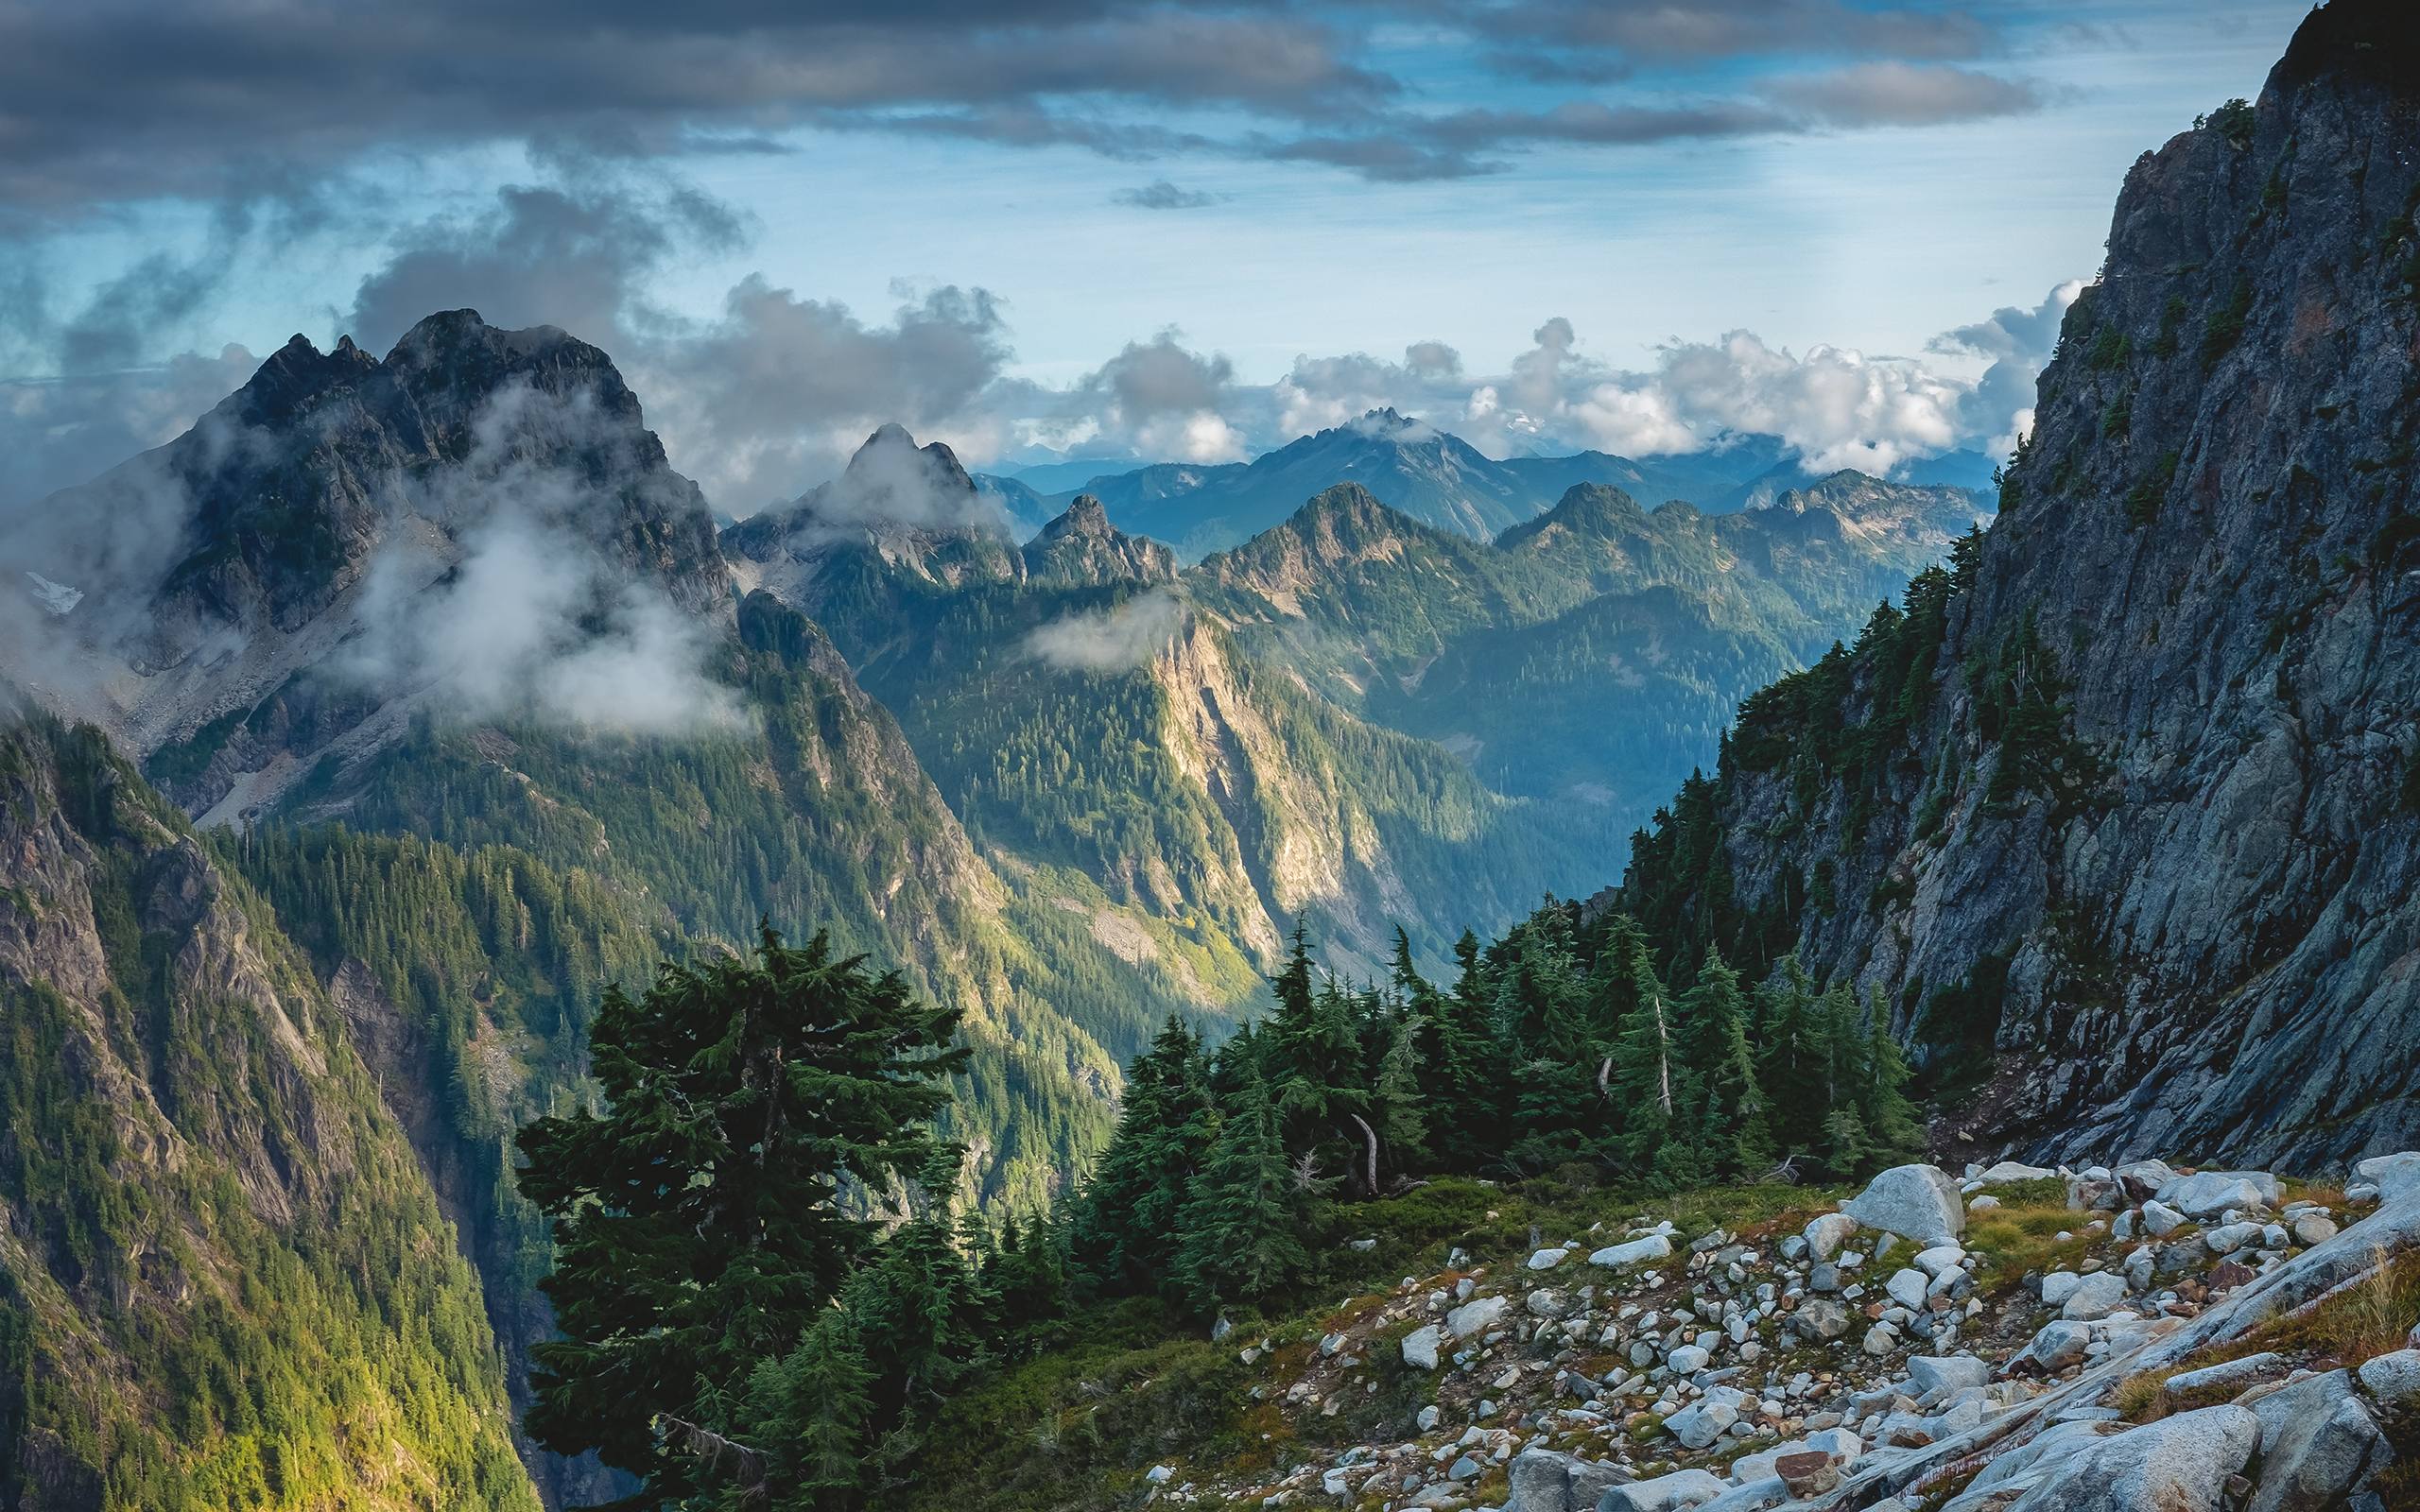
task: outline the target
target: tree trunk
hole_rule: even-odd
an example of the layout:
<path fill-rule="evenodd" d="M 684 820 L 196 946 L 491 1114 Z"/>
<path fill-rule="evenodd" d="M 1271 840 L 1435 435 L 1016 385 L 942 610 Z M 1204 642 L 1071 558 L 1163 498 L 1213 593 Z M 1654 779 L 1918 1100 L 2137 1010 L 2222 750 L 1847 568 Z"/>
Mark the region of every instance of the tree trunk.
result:
<path fill-rule="evenodd" d="M 1349 1114 L 1354 1123 L 1358 1125 L 1364 1138 L 1366 1150 L 1366 1191 L 1368 1195 L 1376 1196 L 1378 1189 L 1378 1172 L 1379 1140 L 1371 1125 L 1358 1113 Z"/>

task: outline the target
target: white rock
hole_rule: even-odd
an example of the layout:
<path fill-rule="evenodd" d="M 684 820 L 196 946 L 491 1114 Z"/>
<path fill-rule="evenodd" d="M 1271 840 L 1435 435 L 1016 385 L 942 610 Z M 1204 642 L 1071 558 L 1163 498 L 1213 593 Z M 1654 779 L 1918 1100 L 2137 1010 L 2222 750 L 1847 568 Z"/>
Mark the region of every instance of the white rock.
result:
<path fill-rule="evenodd" d="M 2058 1271 L 2046 1274 L 2041 1280 L 2041 1297 L 2045 1306 L 2054 1308 L 2063 1307 L 2082 1284 L 2083 1278 L 2074 1272 Z"/>
<path fill-rule="evenodd" d="M 1566 1257 L 1568 1251 L 1558 1247 L 1540 1248 L 1530 1256 L 1527 1263 L 1529 1268 L 1534 1271 L 1550 1269 L 1560 1264 Z"/>
<path fill-rule="evenodd" d="M 1688 1469 L 1659 1477 L 1609 1487 L 1597 1504 L 1598 1512 L 1681 1512 L 1703 1505 L 1724 1494 L 1728 1488 L 1723 1481 L 1702 1469 Z M 1505 1512 L 1516 1512 L 1509 1505 Z"/>
<path fill-rule="evenodd" d="M 2205 1172 L 2177 1178 L 2159 1190 L 2155 1199 L 2193 1219 L 2206 1219 L 2219 1216 L 2231 1209 L 2238 1210 L 2262 1204 L 2261 1188 L 2242 1174 Z"/>
<path fill-rule="evenodd" d="M 1921 1397 L 1939 1391 L 1945 1394 L 1988 1384 L 1991 1373 L 1990 1363 L 1976 1357 L 1962 1356 L 1913 1356 L 1907 1362 L 1910 1383 Z"/>
<path fill-rule="evenodd" d="M 2055 1178 L 2059 1175 L 2058 1171 L 2004 1160 L 1980 1173 L 1975 1178 L 1986 1186 Z"/>
<path fill-rule="evenodd" d="M 1830 1262 L 1858 1228 L 1858 1221 L 1844 1212 L 1821 1215 L 1807 1225 L 1803 1234 L 1810 1259 L 1817 1262 Z"/>
<path fill-rule="evenodd" d="M 2363 1183 L 2377 1187 L 2380 1202 L 2394 1203 L 2420 1190 L 2420 1152 L 2403 1152 L 2395 1154 L 2367 1159 L 2356 1164 L 2355 1174 Z"/>
<path fill-rule="evenodd" d="M 2391 1413 L 2407 1413 L 2420 1406 L 2420 1350 L 2407 1349 L 2375 1357 L 2360 1366 L 2358 1374 L 2362 1386 Z"/>
<path fill-rule="evenodd" d="M 1960 1246 L 1931 1246 L 1913 1256 L 1911 1263 L 1929 1277 L 1937 1279 L 1949 1272 L 1962 1268 L 1965 1253 Z"/>
<path fill-rule="evenodd" d="M 2062 1317 L 2072 1320 L 2088 1320 L 2104 1318 L 2123 1305 L 2127 1293 L 2127 1281 L 2121 1273 L 2103 1271 L 2085 1276 L 2060 1311 Z"/>
<path fill-rule="evenodd" d="M 1721 1400 L 1706 1400 L 1683 1409 L 1665 1419 L 1664 1428 L 1689 1450 L 1703 1450 L 1714 1443 L 1739 1419 L 1739 1414 L 1735 1407 Z"/>
<path fill-rule="evenodd" d="M 1405 1336 L 1401 1345 L 1402 1358 L 1406 1364 L 1419 1369 L 1432 1371 L 1439 1368 L 1442 1335 L 1438 1324 L 1427 1324 Z"/>
<path fill-rule="evenodd" d="M 1672 1251 L 1668 1239 L 1659 1234 L 1651 1234 L 1638 1239 L 1599 1249 L 1587 1257 L 1590 1264 L 1616 1268 L 1634 1265 L 1668 1257 Z"/>
<path fill-rule="evenodd" d="M 1842 1211 L 1862 1225 L 1927 1244 L 1956 1238 L 1963 1230 L 1965 1212 L 1955 1180 L 1936 1166 L 1910 1163 L 1877 1174 L 1863 1192 L 1843 1205 Z"/>
<path fill-rule="evenodd" d="M 2212 1387 L 2239 1387 L 2272 1373 L 2283 1373 L 2284 1358 L 2273 1352 L 2262 1352 L 2231 1361 L 2178 1374 L 2168 1379 L 2162 1389 L 2171 1395 L 2179 1396 Z"/>
<path fill-rule="evenodd" d="M 2144 1228 L 2148 1233 L 2155 1237 L 2164 1236 L 2188 1221 L 2182 1212 L 2156 1199 L 2145 1201 L 2140 1211 Z"/>
<path fill-rule="evenodd" d="M 1885 1284 L 1885 1291 L 1893 1299 L 1912 1312 L 1920 1310 L 1924 1307 L 1928 1280 L 1925 1273 L 1911 1269 L 1903 1269 L 1894 1273 Z"/>
<path fill-rule="evenodd" d="M 2047 1475 L 2014 1505 L 2070 1512 L 2217 1512 L 2226 1504 L 2226 1483 L 2246 1466 L 2262 1438 L 2258 1419 L 2243 1408 L 2228 1405 L 2183 1414 L 2121 1433 L 2097 1437 L 2080 1435 L 2068 1452 L 2050 1461 Z"/>
<path fill-rule="evenodd" d="M 1456 1337 L 1467 1337 L 1483 1332 L 1502 1322 L 1510 1310 L 1506 1298 L 1500 1296 L 1491 1296 L 1469 1301 L 1450 1312 L 1445 1320 L 1445 1331 Z"/>

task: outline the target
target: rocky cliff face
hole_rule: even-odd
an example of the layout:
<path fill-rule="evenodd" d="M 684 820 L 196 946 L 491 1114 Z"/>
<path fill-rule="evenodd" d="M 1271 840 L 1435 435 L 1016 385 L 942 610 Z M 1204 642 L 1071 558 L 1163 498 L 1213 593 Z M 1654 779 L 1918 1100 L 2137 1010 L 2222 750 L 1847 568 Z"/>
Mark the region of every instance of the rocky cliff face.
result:
<path fill-rule="evenodd" d="M 2011 471 L 1999 522 L 1923 613 L 1870 633 L 1858 651 L 1749 701 L 1719 782 L 1685 799 L 1628 878 L 1621 902 L 1649 913 L 1734 916 L 1716 939 L 1749 956 L 1793 938 L 1813 968 L 1900 992 L 1900 1024 L 1937 1065 L 1969 1046 L 1991 1077 L 1961 1135 L 2022 1138 L 2047 1152 L 2192 1151 L 2304 1165 L 2412 1143 L 2420 1124 L 2420 504 L 2412 493 L 2420 407 L 2420 21 L 2385 0 L 2338 0 L 2308 18 L 2255 105 L 2227 107 L 2135 164 L 2121 191 L 2100 280 L 2075 306 L 2041 387 L 2036 432 Z"/>

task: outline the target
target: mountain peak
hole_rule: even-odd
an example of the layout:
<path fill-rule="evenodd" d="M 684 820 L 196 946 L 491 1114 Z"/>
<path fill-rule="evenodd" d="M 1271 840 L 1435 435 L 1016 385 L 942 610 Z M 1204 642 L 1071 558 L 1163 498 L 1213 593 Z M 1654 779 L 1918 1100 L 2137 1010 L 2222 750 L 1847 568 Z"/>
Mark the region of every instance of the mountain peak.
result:
<path fill-rule="evenodd" d="M 1121 532 L 1110 524 L 1101 502 L 1094 495 L 1080 495 L 1063 513 L 1048 523 L 1023 552 L 1028 575 L 1033 580 L 1062 583 L 1165 582 L 1177 576 L 1177 564 L 1173 551 L 1161 542 Z"/>
<path fill-rule="evenodd" d="M 1045 524 L 1041 535 L 1054 539 L 1070 536 L 1108 538 L 1116 534 L 1109 522 L 1104 506 L 1098 498 L 1091 494 L 1080 494 L 1063 513 Z"/>

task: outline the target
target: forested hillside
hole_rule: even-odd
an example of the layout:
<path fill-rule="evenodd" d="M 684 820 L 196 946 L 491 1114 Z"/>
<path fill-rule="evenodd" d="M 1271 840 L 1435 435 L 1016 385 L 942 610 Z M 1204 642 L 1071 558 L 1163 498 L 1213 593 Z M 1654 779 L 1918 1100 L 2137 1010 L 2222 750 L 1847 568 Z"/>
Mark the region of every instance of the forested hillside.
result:
<path fill-rule="evenodd" d="M 503 1362 L 480 1302 L 480 1280 L 455 1247 L 443 1206 L 382 1096 L 385 1076 L 263 898 L 225 868 L 95 730 L 18 712 L 0 734 L 0 1494 L 10 1505 L 220 1512 L 227 1508 L 536 1508 L 514 1449 Z"/>
<path fill-rule="evenodd" d="M 1681 503 L 1647 509 L 1614 488 L 1575 486 L 1549 511 L 1485 544 L 1417 525 L 1353 486 L 1325 491 L 1278 529 L 1203 561 L 1186 576 L 1201 603 L 1229 622 L 1255 655 L 1295 670 L 1326 696 L 1374 722 L 1447 747 L 1496 791 L 1549 800 L 1561 826 L 1584 833 L 1599 854 L 1614 851 L 1717 743 L 1740 698 L 1823 654 L 1977 525 L 1977 507 L 1963 490 L 1901 487 L 1843 472 L 1763 510 L 1716 517 Z"/>

